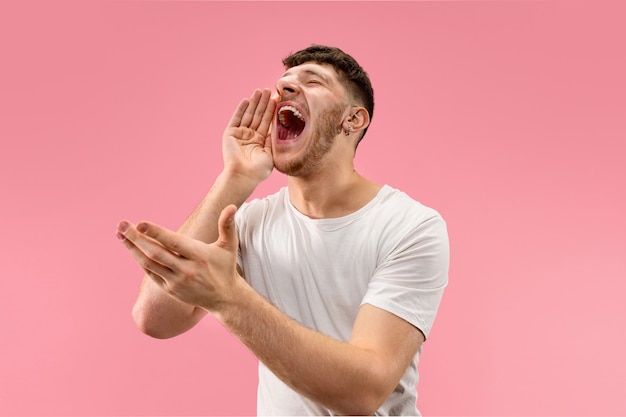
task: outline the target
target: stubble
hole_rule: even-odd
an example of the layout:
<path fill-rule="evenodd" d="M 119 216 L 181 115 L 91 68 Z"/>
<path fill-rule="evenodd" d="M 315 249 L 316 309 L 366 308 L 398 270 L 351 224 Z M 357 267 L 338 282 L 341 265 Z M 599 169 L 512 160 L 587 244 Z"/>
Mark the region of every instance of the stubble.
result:
<path fill-rule="evenodd" d="M 324 158 L 332 148 L 333 144 L 333 139 L 341 130 L 342 117 L 346 106 L 341 104 L 337 104 L 325 110 L 320 115 L 312 133 L 311 146 L 306 154 L 296 159 L 292 159 L 281 165 L 275 165 L 275 168 L 280 172 L 290 176 L 306 176 L 316 171 L 320 166 Z"/>

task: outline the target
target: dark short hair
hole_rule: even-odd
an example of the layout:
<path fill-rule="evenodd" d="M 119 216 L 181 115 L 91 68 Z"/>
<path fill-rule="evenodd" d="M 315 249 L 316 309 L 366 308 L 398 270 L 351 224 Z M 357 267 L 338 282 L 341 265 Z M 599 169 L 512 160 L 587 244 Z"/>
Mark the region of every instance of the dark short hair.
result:
<path fill-rule="evenodd" d="M 369 112 L 370 122 L 373 117 L 374 107 L 374 95 L 370 80 L 367 74 L 354 58 L 344 52 L 339 48 L 321 45 L 313 45 L 307 48 L 291 54 L 282 60 L 286 69 L 291 68 L 309 62 L 314 62 L 320 64 L 329 64 L 336 70 L 340 78 L 350 95 L 362 105 Z M 367 128 L 365 128 L 359 142 L 366 133 Z"/>

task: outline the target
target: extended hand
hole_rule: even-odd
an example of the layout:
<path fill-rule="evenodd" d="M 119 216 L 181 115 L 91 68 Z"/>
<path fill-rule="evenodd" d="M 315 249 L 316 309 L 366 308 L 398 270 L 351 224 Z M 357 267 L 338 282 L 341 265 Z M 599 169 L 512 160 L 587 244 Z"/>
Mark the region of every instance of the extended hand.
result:
<path fill-rule="evenodd" d="M 235 205 L 229 205 L 221 212 L 218 223 L 219 239 L 210 245 L 148 222 L 142 222 L 135 226 L 125 221 L 119 222 L 117 236 L 131 253 L 137 262 L 154 281 L 167 293 L 181 301 L 213 312 L 230 299 L 236 296 L 235 283 L 241 278 L 236 269 L 236 261 L 238 242 L 234 220 L 236 209 Z"/>
<path fill-rule="evenodd" d="M 223 155 L 225 168 L 231 172 L 247 176 L 259 182 L 265 180 L 271 173 L 274 165 L 271 151 L 270 130 L 276 107 L 277 100 L 270 97 L 271 93 L 269 89 L 255 91 L 250 99 L 242 100 L 232 117 L 223 135 Z"/>

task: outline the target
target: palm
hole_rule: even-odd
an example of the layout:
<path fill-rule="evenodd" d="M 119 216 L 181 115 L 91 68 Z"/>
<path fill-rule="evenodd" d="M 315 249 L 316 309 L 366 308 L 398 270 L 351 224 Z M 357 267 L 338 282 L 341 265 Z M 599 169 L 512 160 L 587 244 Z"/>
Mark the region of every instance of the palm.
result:
<path fill-rule="evenodd" d="M 273 162 L 269 138 L 269 132 L 276 105 L 276 101 L 270 97 L 270 90 L 257 90 L 249 100 L 245 99 L 240 103 L 223 135 L 223 154 L 225 165 L 235 172 L 261 180 L 267 178 L 273 169 Z"/>

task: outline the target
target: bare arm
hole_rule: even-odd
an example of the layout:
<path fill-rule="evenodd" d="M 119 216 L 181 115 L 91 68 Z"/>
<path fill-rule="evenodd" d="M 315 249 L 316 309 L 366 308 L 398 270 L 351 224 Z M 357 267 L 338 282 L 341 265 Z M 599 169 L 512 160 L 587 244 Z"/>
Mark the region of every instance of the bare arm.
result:
<path fill-rule="evenodd" d="M 268 177 L 274 167 L 269 146 L 268 136 L 275 108 L 275 100 L 270 97 L 270 90 L 257 90 L 250 99 L 242 100 L 232 117 L 224 133 L 222 145 L 224 164 L 224 169 L 218 177 L 206 196 L 179 230 L 180 234 L 208 243 L 213 242 L 218 238 L 217 224 L 220 213 L 226 206 L 233 204 L 239 207 L 250 195 L 259 183 Z M 137 299 L 133 308 L 133 317 L 139 328 L 145 333 L 154 337 L 163 338 L 173 337 L 190 329 L 206 314 L 206 310 L 175 299 L 161 289 L 155 282 L 151 271 L 146 270 Z M 154 243 L 147 251 L 158 251 L 158 244 Z M 129 226 L 124 221 L 121 226 Z"/>
<path fill-rule="evenodd" d="M 388 312 L 366 304 L 359 310 L 349 343 L 344 343 L 298 324 L 274 307 L 248 285 L 235 269 L 238 243 L 234 222 L 236 207 L 232 205 L 223 209 L 218 223 L 219 237 L 214 243 L 206 244 L 150 223 L 142 223 L 129 227 L 122 240 L 139 262 L 149 271 L 156 285 L 173 297 L 212 313 L 232 332 L 273 372 L 296 391 L 340 414 L 368 415 L 375 412 L 395 388 L 424 339 L 420 331 L 402 319 Z M 156 242 L 160 243 L 160 250 L 152 252 L 149 248 Z"/>

